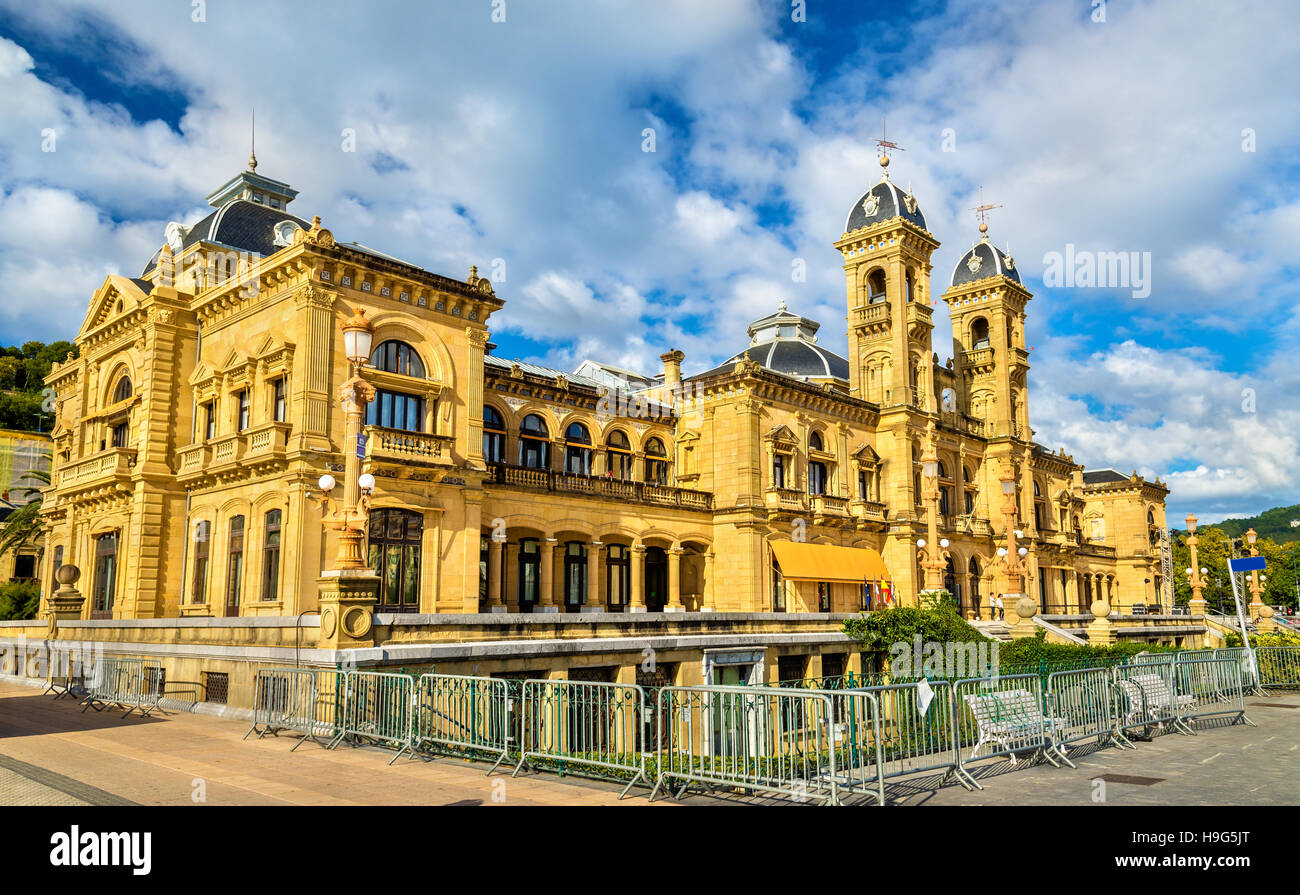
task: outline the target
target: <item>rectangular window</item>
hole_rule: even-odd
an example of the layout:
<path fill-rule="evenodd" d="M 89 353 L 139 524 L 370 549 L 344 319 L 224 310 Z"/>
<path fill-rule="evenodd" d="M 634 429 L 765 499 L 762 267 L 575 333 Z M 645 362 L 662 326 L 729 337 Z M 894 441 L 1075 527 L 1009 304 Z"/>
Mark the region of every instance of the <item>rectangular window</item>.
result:
<path fill-rule="evenodd" d="M 237 392 L 237 431 L 241 432 L 247 429 L 249 425 L 249 393 L 247 389 Z"/>
<path fill-rule="evenodd" d="M 380 389 L 376 394 L 376 398 L 367 407 L 367 425 L 400 430 L 418 432 L 423 431 L 424 399 L 419 397 Z"/>
<path fill-rule="evenodd" d="M 33 554 L 20 554 L 15 557 L 13 578 L 19 580 L 30 580 L 36 578 L 36 556 Z"/>
<path fill-rule="evenodd" d="M 265 517 L 262 595 L 262 601 L 273 601 L 278 599 L 278 588 L 280 569 L 281 511 L 277 509 L 268 512 Z"/>
<path fill-rule="evenodd" d="M 286 398 L 286 383 L 285 378 L 281 377 L 273 381 L 272 385 L 273 395 L 272 399 L 273 409 L 273 419 L 277 422 L 284 422 L 286 418 L 287 405 Z"/>
<path fill-rule="evenodd" d="M 830 587 L 828 582 L 817 582 L 818 612 L 831 612 Z"/>
<path fill-rule="evenodd" d="M 242 570 L 244 546 L 244 527 L 245 519 L 243 515 L 233 517 L 230 522 L 228 568 L 226 601 L 227 615 L 237 615 L 240 602 L 242 583 Z"/>
<path fill-rule="evenodd" d="M 203 405 L 204 417 L 204 436 L 205 440 L 212 440 L 216 434 L 216 404 L 214 400 L 213 402 L 208 402 Z"/>
<path fill-rule="evenodd" d="M 124 422 L 114 426 L 112 429 L 111 443 L 113 448 L 125 448 L 128 446 L 129 434 L 129 424 Z"/>
<path fill-rule="evenodd" d="M 483 435 L 483 449 L 485 462 L 495 464 L 504 463 L 504 433 L 485 431 Z"/>
<path fill-rule="evenodd" d="M 782 489 L 786 487 L 785 468 L 784 458 L 782 454 L 775 454 L 773 464 L 773 482 L 775 488 Z"/>
<path fill-rule="evenodd" d="M 785 586 L 782 573 L 777 565 L 773 562 L 772 573 L 772 604 L 774 612 L 785 612 Z"/>
<path fill-rule="evenodd" d="M 518 595 L 521 608 L 530 608 L 538 602 L 540 591 L 540 561 L 539 544 L 536 539 L 525 539 L 520 542 L 519 549 L 519 576 Z"/>

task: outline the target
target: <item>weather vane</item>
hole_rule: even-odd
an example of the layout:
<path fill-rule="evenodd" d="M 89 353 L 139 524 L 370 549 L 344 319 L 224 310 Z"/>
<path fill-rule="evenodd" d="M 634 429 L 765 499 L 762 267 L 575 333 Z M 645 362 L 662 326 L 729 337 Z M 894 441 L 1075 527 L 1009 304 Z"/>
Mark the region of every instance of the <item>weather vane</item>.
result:
<path fill-rule="evenodd" d="M 979 189 L 980 197 L 980 204 L 972 209 L 976 214 L 976 216 L 979 221 L 979 231 L 983 234 L 987 234 L 988 229 L 987 220 L 987 213 L 993 209 L 1002 208 L 1002 205 L 984 203 L 982 185 Z"/>
<path fill-rule="evenodd" d="M 887 140 L 886 119 L 882 117 L 882 137 L 875 142 L 879 148 L 882 159 L 887 159 L 890 151 L 905 151 L 905 149 L 897 144 Z"/>

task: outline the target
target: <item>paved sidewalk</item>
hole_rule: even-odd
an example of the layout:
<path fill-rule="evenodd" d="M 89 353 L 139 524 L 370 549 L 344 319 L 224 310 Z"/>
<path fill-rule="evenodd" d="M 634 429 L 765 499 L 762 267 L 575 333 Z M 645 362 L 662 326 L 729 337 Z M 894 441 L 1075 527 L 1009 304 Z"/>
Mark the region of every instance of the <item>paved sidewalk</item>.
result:
<path fill-rule="evenodd" d="M 932 805 L 1216 805 L 1300 805 L 1300 694 L 1293 693 L 1263 697 L 1247 696 L 1247 714 L 1258 726 L 1230 725 L 1214 718 L 1215 727 L 1199 721 L 1196 737 L 1172 733 L 1157 735 L 1150 741 L 1135 741 L 1136 750 L 1076 746 L 1069 755 L 1078 768 L 1054 768 L 1049 763 L 1027 768 L 1023 760 L 1017 769 L 1002 757 L 974 764 L 973 769 L 984 791 L 969 792 L 955 784 L 935 789 L 935 780 L 918 781 L 916 785 L 891 787 L 887 793 L 889 804 Z"/>
<path fill-rule="evenodd" d="M 208 804 L 271 805 L 647 805 L 644 788 L 619 801 L 619 785 L 535 772 L 512 779 L 505 772 L 485 777 L 486 766 L 447 757 L 428 762 L 403 758 L 389 768 L 390 751 L 341 747 L 331 752 L 309 742 L 290 755 L 296 737 L 241 740 L 248 723 L 182 712 L 142 719 L 109 712 L 82 712 L 71 699 L 55 700 L 26 686 L 0 681 L 0 805 L 190 805 L 201 789 Z M 1166 733 L 1131 750 L 1075 748 L 1070 755 L 1079 769 L 1012 766 L 1004 759 L 983 761 L 973 767 L 985 789 L 972 793 L 934 777 L 913 778 L 887 786 L 888 802 L 906 805 L 982 805 L 1137 804 L 1224 805 L 1300 804 L 1300 693 L 1247 698 L 1248 715 L 1260 726 L 1215 726 L 1193 737 Z M 689 804 L 790 804 L 769 798 L 695 795 L 683 800 Z M 1095 800 L 1098 778 L 1106 778 L 1104 799 Z M 655 806 L 677 804 L 663 798 Z"/>
<path fill-rule="evenodd" d="M 621 787 L 556 775 L 530 774 L 511 779 L 508 772 L 485 776 L 486 766 L 445 757 L 428 762 L 403 758 L 389 768 L 390 752 L 374 749 L 341 747 L 331 752 L 309 742 L 290 755 L 296 736 L 242 739 L 248 723 L 181 712 L 141 719 L 137 714 L 122 720 L 120 712 L 82 712 L 71 699 L 56 700 L 24 685 L 0 682 L 0 805 L 93 804 L 189 805 L 202 787 L 208 805 L 581 805 L 646 804 L 645 796 L 617 800 Z"/>

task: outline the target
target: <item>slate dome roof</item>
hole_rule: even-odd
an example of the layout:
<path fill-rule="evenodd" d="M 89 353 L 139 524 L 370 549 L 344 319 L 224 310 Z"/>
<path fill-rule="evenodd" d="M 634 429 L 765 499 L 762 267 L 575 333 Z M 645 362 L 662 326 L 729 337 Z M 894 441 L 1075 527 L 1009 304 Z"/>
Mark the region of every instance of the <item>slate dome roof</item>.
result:
<path fill-rule="evenodd" d="M 1021 279 L 1013 258 L 997 248 L 986 237 L 961 256 L 954 269 L 951 281 L 953 287 L 999 275 L 1020 283 Z"/>
<path fill-rule="evenodd" d="M 798 379 L 839 379 L 847 383 L 849 376 L 849 363 L 846 359 L 817 344 L 815 335 L 820 326 L 819 322 L 788 312 L 783 301 L 777 312 L 753 322 L 748 329 L 751 342 L 749 347 L 735 354 L 718 367 L 704 374 L 729 371 L 734 364 L 748 358 L 766 369 Z"/>
<path fill-rule="evenodd" d="M 845 232 L 851 232 L 864 227 L 900 216 L 911 223 L 923 229 L 927 229 L 924 216 L 915 198 L 909 190 L 905 192 L 897 187 L 886 176 L 861 196 L 850 210 L 845 225 Z"/>
<path fill-rule="evenodd" d="M 263 256 L 271 255 L 282 247 L 275 244 L 275 226 L 285 221 L 291 221 L 306 230 L 311 230 L 311 224 L 289 213 L 282 208 L 277 209 L 243 199 L 238 199 L 226 203 L 189 228 L 183 239 L 183 250 L 197 242 L 204 241 Z M 149 260 L 141 275 L 155 267 L 161 248 Z"/>

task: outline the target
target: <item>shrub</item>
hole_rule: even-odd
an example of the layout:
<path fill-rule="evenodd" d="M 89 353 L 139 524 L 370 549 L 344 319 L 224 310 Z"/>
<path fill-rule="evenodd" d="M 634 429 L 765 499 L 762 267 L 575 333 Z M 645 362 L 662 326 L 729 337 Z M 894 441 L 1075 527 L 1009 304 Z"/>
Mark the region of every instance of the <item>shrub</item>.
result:
<path fill-rule="evenodd" d="M 0 620 L 19 620 L 34 619 L 39 608 L 40 596 L 40 587 L 36 581 L 16 581 L 0 584 Z"/>
<path fill-rule="evenodd" d="M 979 642 L 985 640 L 984 636 L 962 618 L 951 600 L 933 600 L 934 608 L 899 607 L 875 611 L 846 621 L 842 629 L 847 636 L 861 643 L 863 651 L 876 654 L 882 668 L 887 664 L 889 647 L 895 643 L 911 643 L 918 634 L 924 642 L 953 643 Z"/>

